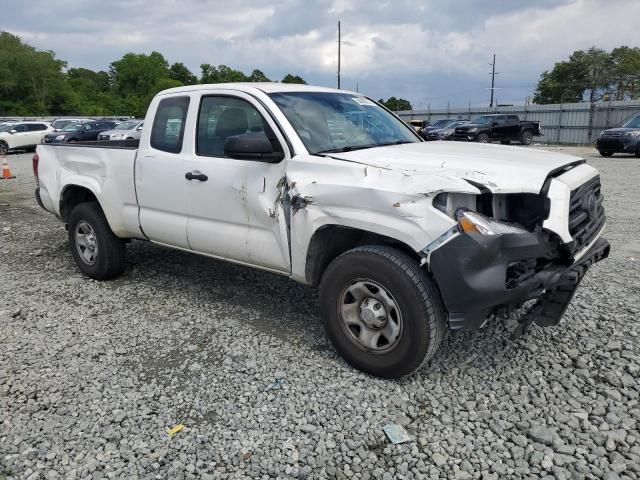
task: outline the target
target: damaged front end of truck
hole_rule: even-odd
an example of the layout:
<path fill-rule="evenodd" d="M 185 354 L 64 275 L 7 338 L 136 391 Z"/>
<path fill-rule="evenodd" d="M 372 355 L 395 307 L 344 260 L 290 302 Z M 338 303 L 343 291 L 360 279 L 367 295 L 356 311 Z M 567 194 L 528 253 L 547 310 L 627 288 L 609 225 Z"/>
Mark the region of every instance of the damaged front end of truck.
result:
<path fill-rule="evenodd" d="M 449 317 L 449 325 L 452 330 L 474 330 L 482 327 L 493 315 L 507 313 L 526 304 L 530 307 L 520 319 L 520 327 L 515 333 L 520 334 L 530 325 L 551 326 L 559 323 L 578 286 L 589 268 L 609 255 L 610 244 L 600 236 L 606 224 L 599 176 L 595 174 L 583 182 L 591 173 L 586 166 L 575 165 L 548 178 L 539 194 L 494 194 L 487 187 L 479 186 L 483 193 L 479 195 L 441 193 L 434 198 L 434 206 L 457 223 L 421 252 L 440 289 Z M 571 172 L 576 167 L 583 172 Z"/>

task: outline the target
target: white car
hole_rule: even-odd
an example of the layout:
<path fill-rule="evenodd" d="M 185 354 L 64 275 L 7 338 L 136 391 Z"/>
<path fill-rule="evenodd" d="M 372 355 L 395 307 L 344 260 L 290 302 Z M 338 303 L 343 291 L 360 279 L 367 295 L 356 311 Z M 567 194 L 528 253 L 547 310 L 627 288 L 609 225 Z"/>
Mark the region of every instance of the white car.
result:
<path fill-rule="evenodd" d="M 27 121 L 23 122 L 18 122 L 0 127 L 0 155 L 6 155 L 10 150 L 34 149 L 41 142 L 44 135 L 54 131 L 51 125 L 46 122 Z"/>
<path fill-rule="evenodd" d="M 601 237 L 605 221 L 599 174 L 581 158 L 553 152 L 462 142 L 423 142 L 412 128 L 371 99 L 358 93 L 304 85 L 272 83 L 190 85 L 161 92 L 151 101 L 138 148 L 116 142 L 93 146 L 41 144 L 33 161 L 39 204 L 67 224 L 71 252 L 80 270 L 94 279 L 108 279 L 124 273 L 127 241 L 137 239 L 269 271 L 318 288 L 320 313 L 327 333 L 337 351 L 356 368 L 383 377 L 398 377 L 412 372 L 434 355 L 447 329 L 475 330 L 504 312 L 533 301 L 521 324 L 557 325 L 589 266 L 609 256 L 609 243 Z"/>
<path fill-rule="evenodd" d="M 143 128 L 144 121 L 133 119 L 124 121 L 116 125 L 116 127 L 110 130 L 102 132 L 98 135 L 98 140 L 136 140 L 140 139 Z"/>

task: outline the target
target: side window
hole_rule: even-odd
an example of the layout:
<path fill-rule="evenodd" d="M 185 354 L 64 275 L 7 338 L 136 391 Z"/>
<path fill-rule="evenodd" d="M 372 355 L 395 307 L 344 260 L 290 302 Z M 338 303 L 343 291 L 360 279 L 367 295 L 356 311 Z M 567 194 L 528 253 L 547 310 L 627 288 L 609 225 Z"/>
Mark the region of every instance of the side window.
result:
<path fill-rule="evenodd" d="M 500 116 L 495 118 L 495 122 L 499 125 L 505 125 L 505 123 L 506 121 L 504 116 Z"/>
<path fill-rule="evenodd" d="M 26 132 L 27 130 L 27 126 L 24 124 L 18 124 L 13 126 L 12 130 L 16 130 L 16 132 Z"/>
<path fill-rule="evenodd" d="M 161 100 L 158 105 L 152 128 L 150 143 L 153 148 L 171 153 L 181 153 L 183 140 L 185 124 L 189 103 L 189 97 L 173 97 Z"/>
<path fill-rule="evenodd" d="M 224 157 L 224 146 L 227 139 L 232 136 L 248 133 L 264 133 L 271 142 L 274 150 L 281 151 L 281 147 L 267 123 L 253 105 L 246 101 L 238 98 L 223 96 L 204 96 L 201 101 L 198 120 L 196 148 L 197 155 Z"/>

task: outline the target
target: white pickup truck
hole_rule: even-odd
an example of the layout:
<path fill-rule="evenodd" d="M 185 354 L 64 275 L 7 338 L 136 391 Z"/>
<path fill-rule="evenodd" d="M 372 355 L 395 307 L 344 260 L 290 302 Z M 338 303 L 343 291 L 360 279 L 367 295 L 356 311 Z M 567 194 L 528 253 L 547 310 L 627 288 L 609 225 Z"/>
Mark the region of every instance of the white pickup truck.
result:
<path fill-rule="evenodd" d="M 522 330 L 533 322 L 545 326 L 558 323 L 588 267 L 609 254 L 609 245 L 601 236 L 605 221 L 599 174 L 582 159 L 562 154 L 510 147 L 449 142 L 424 142 L 411 128 L 379 104 L 358 93 L 317 87 L 265 83 L 184 86 L 159 93 L 150 104 L 140 141 L 40 145 L 34 158 L 38 203 L 67 225 L 71 252 L 80 270 L 94 279 L 110 279 L 124 272 L 126 242 L 138 239 L 270 271 L 319 288 L 320 311 L 327 333 L 336 349 L 352 365 L 371 374 L 391 378 L 409 374 L 434 355 L 447 329 L 474 330 L 508 309 L 529 306 L 521 319 Z"/>

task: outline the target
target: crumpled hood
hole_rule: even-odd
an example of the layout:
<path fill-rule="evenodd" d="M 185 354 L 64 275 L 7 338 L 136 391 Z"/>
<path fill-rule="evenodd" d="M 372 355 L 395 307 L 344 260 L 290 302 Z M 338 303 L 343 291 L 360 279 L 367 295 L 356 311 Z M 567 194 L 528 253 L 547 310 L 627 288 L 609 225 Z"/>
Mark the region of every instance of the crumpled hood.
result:
<path fill-rule="evenodd" d="M 341 153 L 332 153 L 330 157 L 404 174 L 408 176 L 433 175 L 463 179 L 483 185 L 495 193 L 539 193 L 546 179 L 551 172 L 573 163 L 584 161 L 581 158 L 566 154 L 516 146 L 507 146 L 461 142 L 421 142 L 417 143 L 374 148 Z"/>

